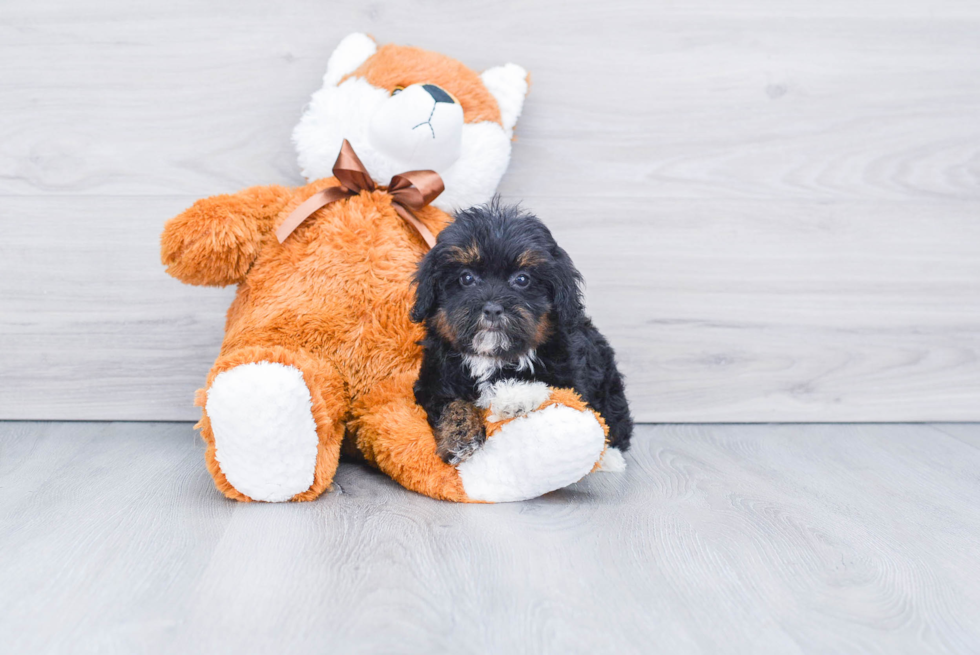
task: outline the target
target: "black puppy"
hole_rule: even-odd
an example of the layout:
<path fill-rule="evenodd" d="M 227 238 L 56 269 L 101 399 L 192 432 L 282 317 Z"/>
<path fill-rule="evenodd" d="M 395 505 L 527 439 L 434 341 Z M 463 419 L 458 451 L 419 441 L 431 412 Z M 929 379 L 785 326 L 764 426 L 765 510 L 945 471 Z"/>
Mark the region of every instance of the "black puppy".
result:
<path fill-rule="evenodd" d="M 419 378 L 414 389 L 417 402 L 425 409 L 436 436 L 439 456 L 453 466 L 473 454 L 486 440 L 484 425 L 478 406 L 488 406 L 481 395 L 501 380 L 536 381 L 558 388 L 574 388 L 589 405 L 603 416 L 609 428 L 609 446 L 625 451 L 629 446 L 633 423 L 625 396 L 623 379 L 616 366 L 613 349 L 584 312 L 580 287 L 581 275 L 541 221 L 518 207 L 502 206 L 495 202 L 457 213 L 455 221 L 440 233 L 437 243 L 421 263 L 416 274 L 416 302 L 411 314 L 412 321 L 425 323 L 424 356 Z"/>

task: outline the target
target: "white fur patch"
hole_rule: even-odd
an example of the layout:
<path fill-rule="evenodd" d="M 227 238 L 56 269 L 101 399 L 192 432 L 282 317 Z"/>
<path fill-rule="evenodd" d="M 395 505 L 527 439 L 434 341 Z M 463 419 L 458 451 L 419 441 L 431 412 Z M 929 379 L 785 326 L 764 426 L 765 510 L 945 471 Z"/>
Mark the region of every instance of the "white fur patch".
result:
<path fill-rule="evenodd" d="M 510 63 L 489 69 L 481 73 L 481 78 L 485 86 L 497 101 L 503 125 L 508 134 L 511 135 L 522 110 L 528 87 L 527 74 L 526 70 L 515 64 Z"/>
<path fill-rule="evenodd" d="M 533 348 L 526 353 L 520 356 L 515 367 L 517 371 L 524 371 L 526 370 L 533 374 L 534 370 L 534 364 L 536 353 Z"/>
<path fill-rule="evenodd" d="M 309 488 L 313 484 L 318 442 L 316 428 L 311 409 L 311 396 L 300 371 L 293 367 L 271 362 L 259 362 L 242 365 L 218 374 L 207 393 L 206 411 L 210 420 L 216 447 L 215 456 L 227 480 L 235 489 L 255 500 L 274 502 L 286 501 Z"/>
<path fill-rule="evenodd" d="M 459 103 L 437 102 L 422 84 L 413 84 L 385 100 L 374 114 L 368 128 L 369 144 L 401 171 L 418 170 L 448 170 L 461 155 L 461 142 L 465 115 Z"/>
<path fill-rule="evenodd" d="M 620 473 L 626 471 L 626 464 L 625 459 L 621 451 L 617 448 L 610 447 L 605 450 L 600 461 L 600 466 L 599 470 L 603 472 L 614 473 Z"/>
<path fill-rule="evenodd" d="M 465 491 L 471 499 L 493 502 L 509 502 L 530 499 L 577 482 L 591 471 L 603 451 L 605 439 L 601 426 L 590 412 L 578 411 L 564 405 L 552 405 L 506 424 L 495 434 L 489 438 L 483 447 L 456 468 Z"/>
<path fill-rule="evenodd" d="M 495 373 L 506 368 L 512 368 L 518 371 L 525 371 L 534 372 L 534 362 L 536 355 L 536 350 L 532 349 L 520 356 L 516 362 L 512 362 L 495 357 L 483 355 L 463 355 L 463 361 L 473 378 L 479 383 L 485 383 Z"/>
<path fill-rule="evenodd" d="M 547 384 L 538 381 L 532 382 L 527 382 L 519 380 L 500 380 L 493 384 L 485 385 L 481 390 L 481 394 L 476 403 L 478 407 L 491 410 L 487 420 L 497 421 L 526 415 L 540 406 L 550 398 L 551 392 Z"/>
<path fill-rule="evenodd" d="M 469 371 L 471 376 L 479 383 L 485 382 L 496 372 L 503 366 L 503 361 L 497 358 L 479 355 L 464 355 L 463 360 Z"/>
<path fill-rule="evenodd" d="M 472 345 L 473 349 L 482 355 L 491 355 L 496 352 L 507 350 L 510 346 L 510 341 L 504 333 L 496 331 L 484 330 L 480 330 L 474 337 Z"/>
<path fill-rule="evenodd" d="M 323 79 L 324 86 L 334 86 L 338 84 L 341 78 L 357 69 L 365 61 L 377 51 L 377 45 L 370 37 L 362 33 L 352 33 L 341 40 L 329 58 L 326 72 Z"/>

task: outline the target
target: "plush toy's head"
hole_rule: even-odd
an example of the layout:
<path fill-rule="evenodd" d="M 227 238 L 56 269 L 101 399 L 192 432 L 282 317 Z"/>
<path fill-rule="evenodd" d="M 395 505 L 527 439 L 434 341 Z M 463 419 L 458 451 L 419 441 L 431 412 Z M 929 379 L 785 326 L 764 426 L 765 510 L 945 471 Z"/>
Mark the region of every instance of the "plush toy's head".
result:
<path fill-rule="evenodd" d="M 347 138 L 377 184 L 387 184 L 393 175 L 411 170 L 433 169 L 443 177 L 446 191 L 432 204 L 449 212 L 489 201 L 509 163 L 513 128 L 520 114 L 528 87 L 526 70 L 511 63 L 477 74 L 452 58 L 411 47 L 386 45 L 379 48 L 371 38 L 358 32 L 344 38 L 330 57 L 322 88 L 316 92 L 293 134 L 303 175 L 310 180 L 329 176 L 343 140 Z"/>

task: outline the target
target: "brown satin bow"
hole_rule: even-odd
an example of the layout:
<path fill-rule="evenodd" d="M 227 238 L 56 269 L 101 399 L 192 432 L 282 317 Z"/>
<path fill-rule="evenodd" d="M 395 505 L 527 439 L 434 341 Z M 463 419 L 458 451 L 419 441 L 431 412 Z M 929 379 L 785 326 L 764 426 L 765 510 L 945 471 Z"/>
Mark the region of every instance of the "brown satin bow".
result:
<path fill-rule="evenodd" d="M 363 190 L 374 191 L 377 187 L 346 138 L 333 168 L 334 175 L 343 186 L 329 187 L 316 193 L 296 208 L 275 231 L 280 244 L 311 214 L 330 203 L 356 195 Z M 435 245 L 435 239 L 430 230 L 412 214 L 430 203 L 444 191 L 444 184 L 439 174 L 431 170 L 404 172 L 393 176 L 386 190 L 392 197 L 392 206 L 403 219 L 415 228 L 431 249 Z"/>

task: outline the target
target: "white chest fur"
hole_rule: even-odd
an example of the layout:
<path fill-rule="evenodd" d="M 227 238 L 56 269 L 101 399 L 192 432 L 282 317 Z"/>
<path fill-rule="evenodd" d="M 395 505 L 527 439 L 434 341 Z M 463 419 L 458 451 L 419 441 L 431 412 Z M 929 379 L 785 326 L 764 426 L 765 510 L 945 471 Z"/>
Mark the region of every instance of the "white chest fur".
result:
<path fill-rule="evenodd" d="M 518 371 L 525 371 L 534 372 L 535 351 L 533 349 L 520 356 L 516 362 L 483 355 L 464 355 L 463 360 L 472 377 L 481 385 L 486 382 L 496 373 L 508 368 Z"/>

